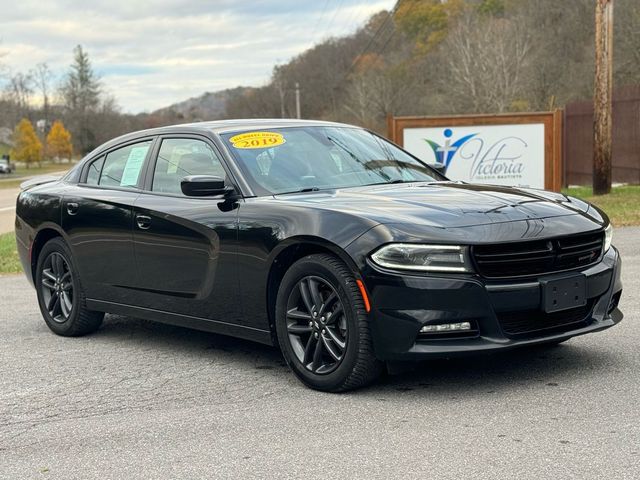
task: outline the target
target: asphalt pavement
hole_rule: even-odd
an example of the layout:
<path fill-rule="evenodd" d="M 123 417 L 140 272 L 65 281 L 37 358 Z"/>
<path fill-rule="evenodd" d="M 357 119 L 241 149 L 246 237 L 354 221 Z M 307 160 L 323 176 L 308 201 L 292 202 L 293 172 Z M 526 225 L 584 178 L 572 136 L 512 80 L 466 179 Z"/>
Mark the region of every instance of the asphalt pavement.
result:
<path fill-rule="evenodd" d="M 14 230 L 16 200 L 20 190 L 18 187 L 6 188 L 6 183 L 3 187 L 3 183 L 15 180 L 24 181 L 41 176 L 53 176 L 65 174 L 65 170 L 57 172 L 53 172 L 39 175 L 29 175 L 17 176 L 14 174 L 10 176 L 2 175 L 0 178 L 0 234 L 7 233 Z"/>
<path fill-rule="evenodd" d="M 0 188 L 0 234 L 9 232 L 14 230 L 15 218 L 15 212 L 16 200 L 19 192 L 19 188 Z"/>
<path fill-rule="evenodd" d="M 97 333 L 83 338 L 61 338 L 50 333 L 39 315 L 34 292 L 22 276 L 0 277 L 0 479 L 271 478 L 334 478 L 567 479 L 640 479 L 640 299 L 640 227 L 615 231 L 614 242 L 623 253 L 625 289 L 621 303 L 626 319 L 607 331 L 573 339 L 561 346 L 524 350 L 513 353 L 425 363 L 415 370 L 386 378 L 374 386 L 346 394 L 323 394 L 305 388 L 291 375 L 276 349 L 226 337 L 111 315 Z"/>

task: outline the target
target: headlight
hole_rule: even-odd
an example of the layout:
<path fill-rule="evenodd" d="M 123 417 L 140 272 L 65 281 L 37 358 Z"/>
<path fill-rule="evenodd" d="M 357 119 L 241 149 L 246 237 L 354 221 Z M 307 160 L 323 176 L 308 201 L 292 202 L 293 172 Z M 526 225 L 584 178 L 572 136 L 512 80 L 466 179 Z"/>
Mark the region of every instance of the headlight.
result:
<path fill-rule="evenodd" d="M 611 245 L 612 241 L 613 233 L 612 226 L 610 223 L 605 229 L 604 251 L 606 253 L 609 249 Z"/>
<path fill-rule="evenodd" d="M 372 260 L 379 266 L 392 269 L 439 272 L 471 272 L 472 270 L 467 247 L 447 245 L 430 245 L 397 243 L 384 246 L 371 255 Z"/>

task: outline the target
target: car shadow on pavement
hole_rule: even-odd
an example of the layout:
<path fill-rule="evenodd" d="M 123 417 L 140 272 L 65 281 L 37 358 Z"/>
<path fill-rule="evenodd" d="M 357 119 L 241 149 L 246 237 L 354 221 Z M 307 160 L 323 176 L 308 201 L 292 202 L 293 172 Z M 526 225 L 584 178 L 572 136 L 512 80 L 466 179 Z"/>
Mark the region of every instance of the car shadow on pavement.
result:
<path fill-rule="evenodd" d="M 585 345 L 571 340 L 562 345 L 531 347 L 491 354 L 480 354 L 401 365 L 399 372 L 387 375 L 372 385 L 358 391 L 362 394 L 374 394 L 382 392 L 411 392 L 415 394 L 422 392 L 431 396 L 442 396 L 448 398 L 490 393 L 525 385 L 555 387 L 582 377 L 598 376 L 616 364 L 616 358 L 596 345 Z M 211 361 L 210 357 L 243 367 L 270 370 L 287 368 L 278 348 L 236 338 L 133 318 L 107 314 L 104 326 L 91 336 L 97 340 L 116 343 L 129 342 L 142 348 L 162 350 L 166 354 L 187 356 L 202 355 L 202 362 Z"/>
<path fill-rule="evenodd" d="M 406 370 L 387 376 L 383 389 L 404 392 L 424 392 L 432 396 L 442 396 L 448 398 L 490 393 L 502 390 L 534 386 L 557 387 L 592 376 L 600 376 L 615 364 L 615 359 L 610 353 L 599 348 L 576 344 L 570 340 L 562 345 L 527 347 L 506 352 L 486 354 L 477 354 L 447 359 L 437 359 L 403 366 Z"/>
<path fill-rule="evenodd" d="M 236 358 L 238 362 L 254 362 L 258 359 L 276 365 L 285 363 L 277 348 L 243 339 L 166 324 L 130 317 L 107 314 L 102 328 L 91 336 L 97 339 L 101 339 L 120 343 L 126 341 L 141 345 L 145 348 L 157 348 L 166 351 L 170 350 L 177 355 L 207 351 L 227 357 Z"/>

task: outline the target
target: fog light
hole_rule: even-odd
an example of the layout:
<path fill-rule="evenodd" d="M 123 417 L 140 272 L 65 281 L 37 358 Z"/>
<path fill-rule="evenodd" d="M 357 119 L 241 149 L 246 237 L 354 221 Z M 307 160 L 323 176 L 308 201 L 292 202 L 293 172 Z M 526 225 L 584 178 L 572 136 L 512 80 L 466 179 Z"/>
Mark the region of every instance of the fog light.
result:
<path fill-rule="evenodd" d="M 459 331 L 467 331 L 471 330 L 471 326 L 470 322 L 462 322 L 460 323 L 443 324 L 433 325 L 426 325 L 421 328 L 420 332 L 423 333 L 452 332 Z"/>

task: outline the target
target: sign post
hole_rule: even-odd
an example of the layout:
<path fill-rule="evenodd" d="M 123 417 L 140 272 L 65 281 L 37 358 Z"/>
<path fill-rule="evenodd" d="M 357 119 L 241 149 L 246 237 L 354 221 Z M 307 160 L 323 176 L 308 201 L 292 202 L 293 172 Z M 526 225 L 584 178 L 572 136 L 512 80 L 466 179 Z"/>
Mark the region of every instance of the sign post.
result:
<path fill-rule="evenodd" d="M 562 111 L 521 114 L 479 115 L 441 117 L 388 117 L 388 137 L 428 164 L 439 164 L 444 167 L 447 176 L 453 180 L 461 180 L 466 182 L 516 186 L 560 191 L 562 184 Z"/>

